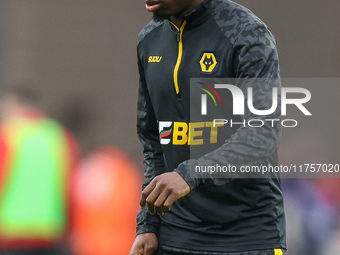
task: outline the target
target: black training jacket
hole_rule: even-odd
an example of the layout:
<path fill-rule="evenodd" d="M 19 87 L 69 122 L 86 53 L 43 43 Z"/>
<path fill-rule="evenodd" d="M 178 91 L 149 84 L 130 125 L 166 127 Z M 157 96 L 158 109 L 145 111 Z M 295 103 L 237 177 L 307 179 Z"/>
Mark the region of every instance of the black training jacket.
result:
<path fill-rule="evenodd" d="M 138 64 L 140 77 L 138 107 L 138 136 L 144 148 L 145 187 L 155 176 L 170 171 L 176 171 L 185 179 L 191 188 L 191 192 L 174 203 L 169 211 L 162 217 L 150 215 L 147 209 L 141 210 L 137 217 L 137 234 L 152 232 L 157 234 L 160 246 L 167 246 L 193 250 L 217 252 L 231 252 L 275 248 L 285 248 L 285 221 L 280 180 L 276 174 L 270 178 L 242 178 L 242 173 L 230 173 L 221 178 L 190 171 L 190 166 L 209 165 L 230 165 L 239 168 L 243 166 L 278 165 L 277 152 L 281 131 L 281 124 L 264 121 L 263 127 L 255 128 L 245 126 L 231 127 L 222 132 L 217 142 L 207 139 L 199 145 L 188 145 L 188 138 L 185 130 L 191 121 L 190 116 L 190 78 L 233 78 L 236 84 L 246 95 L 248 86 L 253 86 L 253 104 L 255 109 L 269 109 L 271 102 L 272 86 L 260 86 L 254 79 L 268 80 L 273 79 L 280 80 L 279 67 L 275 39 L 264 23 L 246 8 L 229 0 L 207 0 L 188 14 L 180 28 L 168 21 L 152 21 L 143 28 L 138 37 Z M 280 106 L 269 116 L 255 116 L 247 108 L 238 121 L 256 118 L 269 119 L 281 119 Z M 195 159 L 190 157 L 190 146 L 201 146 L 204 153 Z M 231 108 L 226 108 L 226 116 L 231 116 Z M 272 87 L 280 88 L 280 84 L 275 83 Z M 182 132 L 182 137 L 177 134 Z"/>

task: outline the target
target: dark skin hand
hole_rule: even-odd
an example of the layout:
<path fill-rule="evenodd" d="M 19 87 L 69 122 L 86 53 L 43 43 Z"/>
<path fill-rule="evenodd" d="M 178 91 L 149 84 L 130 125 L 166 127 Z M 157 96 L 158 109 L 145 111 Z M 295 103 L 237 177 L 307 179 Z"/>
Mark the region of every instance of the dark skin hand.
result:
<path fill-rule="evenodd" d="M 130 252 L 129 255 L 152 255 L 156 250 L 158 246 L 158 241 L 157 236 L 153 233 L 145 233 L 137 236 L 134 242 Z"/>
<path fill-rule="evenodd" d="M 168 172 L 155 177 L 150 183 L 143 191 L 140 201 L 140 206 L 142 210 L 147 205 L 149 212 L 153 215 L 156 213 L 162 216 L 166 212 L 170 210 L 172 204 L 178 199 L 186 195 L 190 192 L 190 188 L 186 181 L 176 172 Z"/>
<path fill-rule="evenodd" d="M 190 188 L 186 181 L 176 172 L 168 172 L 160 175 L 154 178 L 147 187 L 143 190 L 142 195 L 140 201 L 140 205 L 141 209 L 144 209 L 146 204 L 151 214 L 155 215 L 156 211 L 160 216 L 164 215 L 164 211 L 169 211 L 173 203 L 178 199 L 186 195 L 190 192 Z M 130 251 L 130 255 L 152 255 L 156 250 L 158 246 L 158 241 L 157 236 L 153 233 L 145 233 L 137 236 Z"/>

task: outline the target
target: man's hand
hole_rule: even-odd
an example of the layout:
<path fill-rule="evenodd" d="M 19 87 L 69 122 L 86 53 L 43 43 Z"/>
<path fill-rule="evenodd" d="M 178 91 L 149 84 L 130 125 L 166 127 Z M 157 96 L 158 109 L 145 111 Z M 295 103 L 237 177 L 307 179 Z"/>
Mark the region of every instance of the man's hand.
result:
<path fill-rule="evenodd" d="M 143 190 L 142 195 L 140 201 L 140 205 L 141 209 L 144 209 L 146 203 L 150 213 L 153 215 L 157 212 L 161 216 L 167 211 L 169 211 L 172 204 L 178 199 L 186 195 L 190 192 L 190 188 L 186 181 L 176 172 L 168 172 L 155 177 L 147 187 Z"/>
<path fill-rule="evenodd" d="M 158 246 L 158 241 L 157 236 L 153 233 L 146 233 L 138 235 L 137 235 L 135 240 L 132 246 L 130 253 L 130 255 L 152 255 L 156 250 Z"/>

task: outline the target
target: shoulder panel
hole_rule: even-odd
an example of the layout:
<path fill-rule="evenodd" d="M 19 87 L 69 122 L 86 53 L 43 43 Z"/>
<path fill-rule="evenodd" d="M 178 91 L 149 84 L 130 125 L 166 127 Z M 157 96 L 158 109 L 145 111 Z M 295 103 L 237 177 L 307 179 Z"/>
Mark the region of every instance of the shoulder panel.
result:
<path fill-rule="evenodd" d="M 137 46 L 141 40 L 143 40 L 144 37 L 154 29 L 158 27 L 159 26 L 165 22 L 163 21 L 157 21 L 151 20 L 140 32 L 137 38 Z"/>
<path fill-rule="evenodd" d="M 236 40 L 238 40 L 241 38 L 237 38 L 246 30 L 253 30 L 254 27 L 264 27 L 267 31 L 267 27 L 262 20 L 259 19 L 255 14 L 245 7 L 241 5 L 231 1 L 227 0 L 216 0 L 210 2 L 210 7 L 209 7 L 217 25 L 218 25 L 222 32 L 230 41 L 234 45 Z"/>

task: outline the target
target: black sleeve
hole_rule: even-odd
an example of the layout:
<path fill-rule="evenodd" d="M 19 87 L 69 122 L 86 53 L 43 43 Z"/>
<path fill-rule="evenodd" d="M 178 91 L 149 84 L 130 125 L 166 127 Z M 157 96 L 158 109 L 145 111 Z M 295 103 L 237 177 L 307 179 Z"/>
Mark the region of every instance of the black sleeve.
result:
<path fill-rule="evenodd" d="M 138 65 L 140 77 L 138 98 L 137 117 L 137 131 L 138 137 L 142 144 L 144 149 L 144 170 L 145 182 L 142 187 L 143 189 L 152 181 L 155 176 L 165 172 L 165 168 L 162 149 L 159 141 L 158 126 L 145 82 L 143 68 L 139 59 L 138 60 Z M 142 210 L 140 210 L 137 216 L 137 234 L 140 234 L 150 232 L 157 234 L 159 223 L 159 215 L 151 215 L 146 207 Z"/>
<path fill-rule="evenodd" d="M 256 128 L 252 128 L 246 125 L 245 127 L 241 126 L 223 145 L 216 150 L 209 153 L 197 160 L 191 159 L 182 163 L 175 169 L 187 182 L 192 189 L 205 182 L 209 179 L 213 185 L 222 185 L 239 176 L 242 173 L 223 173 L 224 178 L 215 178 L 214 175 L 203 176 L 202 173 L 191 171 L 195 166 L 224 165 L 236 166 L 237 170 L 242 166 L 247 166 L 259 165 L 265 162 L 265 159 L 277 152 L 279 142 L 281 134 L 281 124 L 276 120 L 272 128 L 272 122 L 265 121 L 265 119 L 281 119 L 280 98 L 280 79 L 277 50 L 274 37 L 264 25 L 248 25 L 238 36 L 234 44 L 234 55 L 233 59 L 234 71 L 236 78 L 236 84 L 242 91 L 245 97 L 245 102 L 247 102 L 247 91 L 248 87 L 253 87 L 253 105 L 256 110 L 269 109 L 272 104 L 272 91 L 273 87 L 277 87 L 278 91 L 278 107 L 272 114 L 264 116 L 255 115 L 249 111 L 247 106 L 245 106 L 245 113 L 242 117 L 242 120 L 257 119 L 262 119 L 265 123 L 262 127 Z"/>

